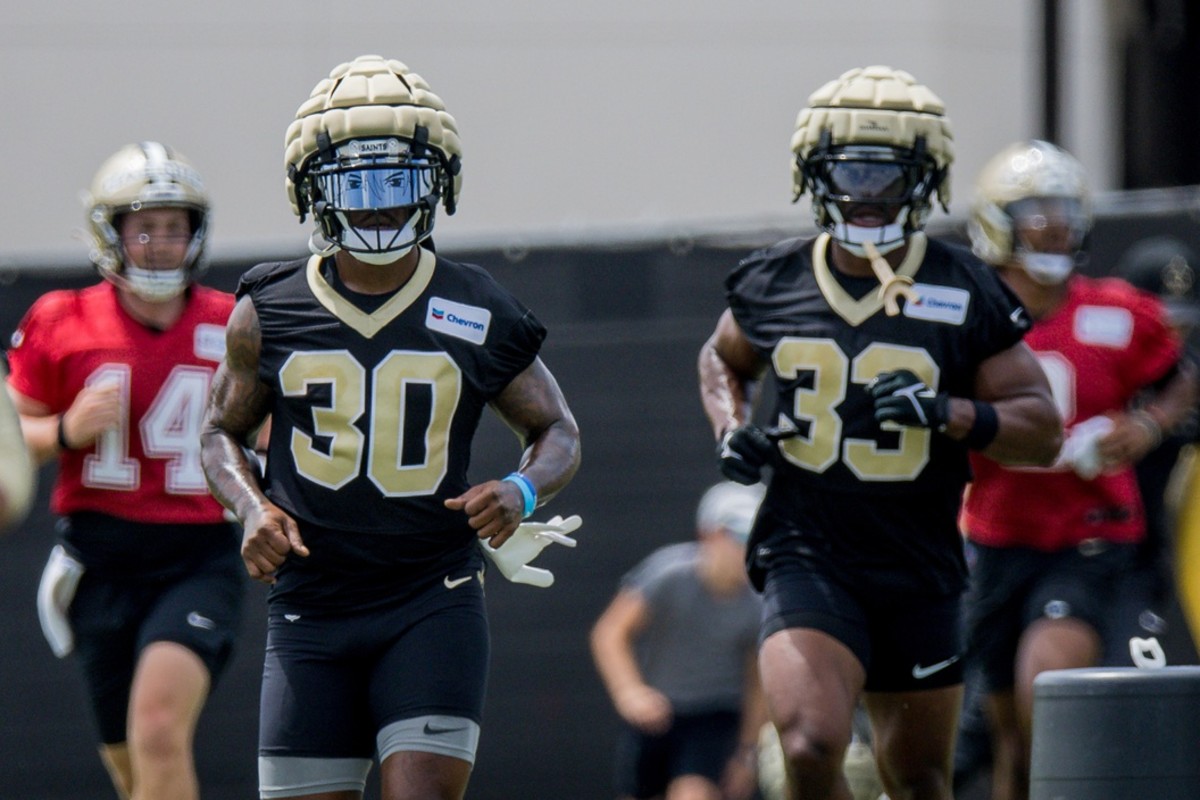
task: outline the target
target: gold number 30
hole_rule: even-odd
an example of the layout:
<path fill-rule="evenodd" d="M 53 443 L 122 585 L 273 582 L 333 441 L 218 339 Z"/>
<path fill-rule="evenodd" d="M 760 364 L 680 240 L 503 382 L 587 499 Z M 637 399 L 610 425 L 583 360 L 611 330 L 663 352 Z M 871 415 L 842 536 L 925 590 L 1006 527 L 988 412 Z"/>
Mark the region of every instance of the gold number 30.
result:
<path fill-rule="evenodd" d="M 438 352 L 393 351 L 372 371 L 369 438 L 353 424 L 366 412 L 367 371 L 347 350 L 292 353 L 280 370 L 280 383 L 284 397 L 305 396 L 313 385 L 330 386 L 330 405 L 312 407 L 313 432 L 330 440 L 328 450 L 315 448 L 313 437 L 297 429 L 292 430 L 291 450 L 298 472 L 312 482 L 331 489 L 341 488 L 359 475 L 362 468 L 364 448 L 368 449 L 367 476 L 386 497 L 425 495 L 434 493 L 447 472 L 447 441 L 462 389 L 462 372 L 448 355 Z M 424 461 L 413 464 L 401 463 L 406 434 L 405 421 L 409 386 L 427 384 L 432 392 L 432 412 L 424 435 Z"/>

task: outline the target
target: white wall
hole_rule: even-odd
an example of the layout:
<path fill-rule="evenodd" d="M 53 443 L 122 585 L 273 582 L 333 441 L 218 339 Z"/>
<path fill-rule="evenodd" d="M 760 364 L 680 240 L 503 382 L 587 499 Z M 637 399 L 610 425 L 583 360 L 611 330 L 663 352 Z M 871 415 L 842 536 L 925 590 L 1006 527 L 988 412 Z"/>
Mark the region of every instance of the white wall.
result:
<path fill-rule="evenodd" d="M 427 79 L 459 122 L 464 144 L 464 187 L 459 214 L 439 222 L 442 242 L 587 237 L 675 227 L 752 225 L 767 219 L 808 223 L 808 211 L 791 207 L 788 141 L 796 113 L 813 89 L 850 67 L 881 63 L 909 70 L 946 101 L 958 144 L 952 212 L 963 213 L 974 174 L 990 154 L 1010 141 L 1037 133 L 1040 0 L 845 0 L 841 2 L 686 0 L 458 0 L 454 2 L 265 0 L 213 0 L 184 4 L 109 0 L 103 3 L 11 4 L 0 32 L 3 116 L 0 132 L 0 258 L 84 256 L 84 247 L 70 238 L 83 219 L 77 196 L 103 158 L 127 142 L 150 137 L 170 143 L 193 159 L 207 180 L 215 206 L 214 251 L 301 249 L 307 232 L 293 219 L 283 191 L 281 138 L 296 108 L 335 64 L 367 51 L 403 60 Z"/>

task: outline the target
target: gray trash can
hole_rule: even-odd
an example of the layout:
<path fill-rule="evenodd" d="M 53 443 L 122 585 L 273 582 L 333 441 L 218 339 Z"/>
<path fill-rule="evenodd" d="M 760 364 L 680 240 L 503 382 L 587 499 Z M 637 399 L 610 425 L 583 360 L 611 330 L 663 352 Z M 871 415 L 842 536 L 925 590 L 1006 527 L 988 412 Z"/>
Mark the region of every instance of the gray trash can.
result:
<path fill-rule="evenodd" d="M 1173 666 L 1154 669 L 1102 668 L 1060 670 L 1044 672 L 1035 679 L 1030 800 L 1200 800 L 1200 666 Z"/>

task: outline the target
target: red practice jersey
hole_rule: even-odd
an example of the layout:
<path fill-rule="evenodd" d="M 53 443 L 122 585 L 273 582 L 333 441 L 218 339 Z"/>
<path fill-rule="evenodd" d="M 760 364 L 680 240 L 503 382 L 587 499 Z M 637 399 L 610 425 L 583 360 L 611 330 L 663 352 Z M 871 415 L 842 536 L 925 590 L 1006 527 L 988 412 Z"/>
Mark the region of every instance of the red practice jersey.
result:
<path fill-rule="evenodd" d="M 51 413 L 62 414 L 84 386 L 112 382 L 120 387 L 123 420 L 117 429 L 102 434 L 92 448 L 62 453 L 50 508 L 60 515 L 90 510 L 137 522 L 199 524 L 221 522 L 224 509 L 210 496 L 201 464 L 199 437 L 212 376 L 225 353 L 225 325 L 236 302 L 230 294 L 198 286 L 191 287 L 184 316 L 168 331 L 155 331 L 135 321 L 119 305 L 115 288 L 106 282 L 82 290 L 49 292 L 32 305 L 14 335 L 9 353 L 12 386 L 22 394 L 47 406 Z"/>
<path fill-rule="evenodd" d="M 1071 277 L 1066 300 L 1050 317 L 1037 321 L 1025 338 L 1045 370 L 1069 437 L 1073 425 L 1097 416 L 1125 410 L 1138 391 L 1165 376 L 1180 357 L 1181 344 L 1167 323 L 1159 300 L 1118 280 Z M 1067 465 L 1050 468 L 1006 468 L 974 452 L 970 459 L 975 477 L 964 508 L 964 526 L 971 540 L 993 547 L 1024 546 L 1046 551 L 1065 549 L 1094 538 L 1117 542 L 1138 542 L 1145 534 L 1145 522 L 1134 472 L 1131 466 L 1084 481 Z"/>

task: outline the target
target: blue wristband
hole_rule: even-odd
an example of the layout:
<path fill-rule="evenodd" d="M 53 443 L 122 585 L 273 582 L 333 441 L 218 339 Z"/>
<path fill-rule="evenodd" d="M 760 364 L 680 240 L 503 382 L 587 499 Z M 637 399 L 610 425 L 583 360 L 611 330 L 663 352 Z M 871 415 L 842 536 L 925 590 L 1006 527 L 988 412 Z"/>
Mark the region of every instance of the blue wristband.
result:
<path fill-rule="evenodd" d="M 537 504 L 537 494 L 536 489 L 530 480 L 526 477 L 518 472 L 513 472 L 501 480 L 508 481 L 515 484 L 519 489 L 522 495 L 524 502 L 524 506 L 522 518 L 527 518 L 533 514 Z"/>

